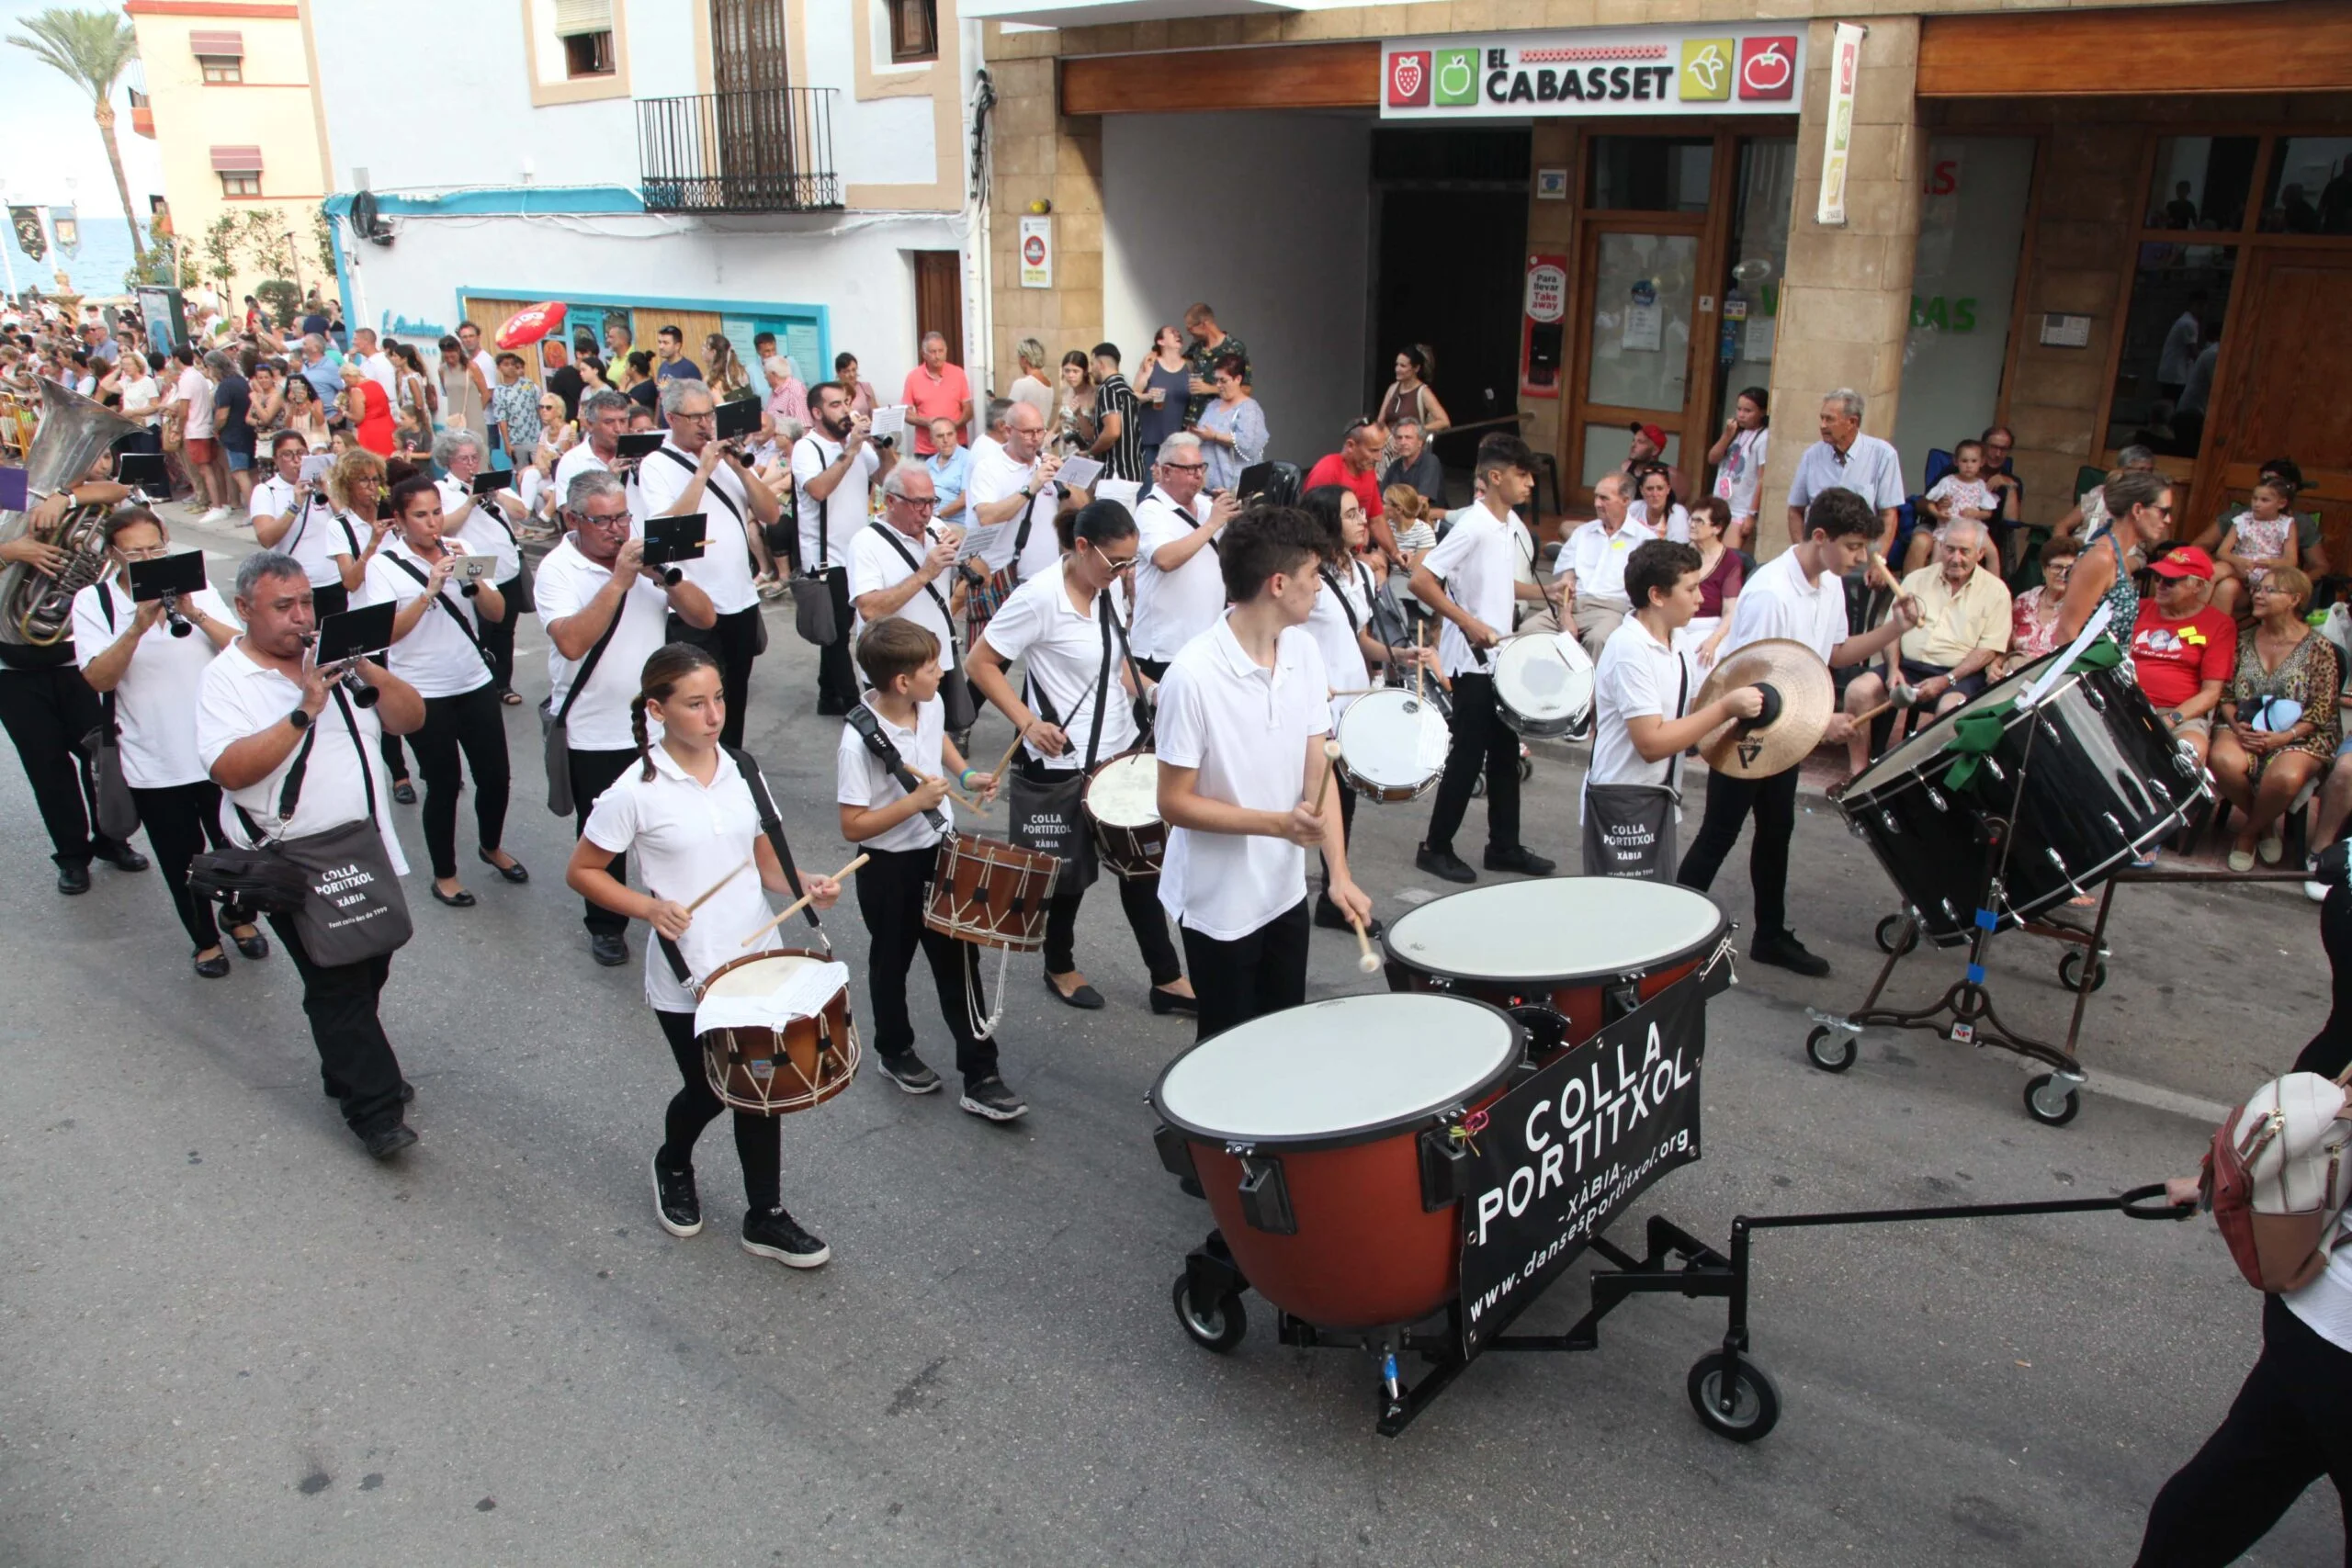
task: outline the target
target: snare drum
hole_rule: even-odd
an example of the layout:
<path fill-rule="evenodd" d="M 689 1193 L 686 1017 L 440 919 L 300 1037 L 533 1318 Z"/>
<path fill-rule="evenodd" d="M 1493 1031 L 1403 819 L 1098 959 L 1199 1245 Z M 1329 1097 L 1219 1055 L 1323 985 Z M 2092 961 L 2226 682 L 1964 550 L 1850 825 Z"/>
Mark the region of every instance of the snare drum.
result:
<path fill-rule="evenodd" d="M 950 833 L 943 837 L 924 915 L 926 926 L 960 940 L 1022 953 L 1043 947 L 1048 903 L 1061 862 L 1057 856 L 993 840 Z"/>
<path fill-rule="evenodd" d="M 1593 711 L 1595 669 L 1577 637 L 1566 632 L 1534 632 L 1504 638 L 1493 658 L 1493 679 L 1498 716 L 1512 730 L 1526 738 L 1579 737 L 1589 729 Z"/>
<path fill-rule="evenodd" d="M 1170 1171 L 1196 1178 L 1235 1260 L 1251 1286 L 1283 1311 L 1324 1327 L 1363 1328 L 1413 1323 L 1437 1311 L 1457 1293 L 1462 1241 L 1458 1198 L 1430 1199 L 1453 1154 L 1449 1129 L 1499 1094 L 1523 1053 L 1523 1030 L 1497 1010 L 1458 997 L 1359 995 L 1308 1004 L 1247 1021 L 1194 1046 L 1162 1072 L 1148 1099 L 1165 1123 L 1155 1139 Z"/>
<path fill-rule="evenodd" d="M 1396 803 L 1419 798 L 1435 784 L 1442 771 L 1451 740 L 1449 724 L 1434 704 L 1401 688 L 1384 688 L 1355 698 L 1340 719 L 1337 733 L 1342 778 L 1361 795 L 1377 802 Z"/>
<path fill-rule="evenodd" d="M 755 1114 L 776 1115 L 805 1110 L 838 1095 L 852 1080 L 862 1058 L 844 978 L 822 995 L 808 990 L 813 971 L 834 964 L 830 954 L 808 950 L 771 950 L 741 956 L 715 969 L 698 988 L 698 1004 L 737 1004 L 723 1010 L 769 1020 L 763 1023 L 740 1021 L 698 1031 L 710 1089 L 728 1106 Z"/>
<path fill-rule="evenodd" d="M 1153 876 L 1160 874 L 1168 833 L 1157 807 L 1158 767 L 1155 752 L 1140 750 L 1117 755 L 1097 766 L 1081 796 L 1102 864 L 1122 878 Z"/>
<path fill-rule="evenodd" d="M 1392 990 L 1463 994 L 1503 1008 L 1530 1028 L 1539 1062 L 1564 1046 L 1577 1045 L 1706 962 L 1726 942 L 1730 922 L 1711 897 L 1677 886 L 1618 878 L 1574 877 L 1534 879 L 1494 885 L 1431 900 L 1394 919 L 1385 932 L 1386 973 Z"/>

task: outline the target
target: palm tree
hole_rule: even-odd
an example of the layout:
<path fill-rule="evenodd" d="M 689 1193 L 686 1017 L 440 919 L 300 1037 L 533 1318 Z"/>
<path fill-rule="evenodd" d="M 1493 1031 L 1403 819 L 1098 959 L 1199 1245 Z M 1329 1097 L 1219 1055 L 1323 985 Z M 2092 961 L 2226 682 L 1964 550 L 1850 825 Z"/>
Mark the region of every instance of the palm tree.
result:
<path fill-rule="evenodd" d="M 88 92 L 94 101 L 94 116 L 107 152 L 131 239 L 136 267 L 143 275 L 148 262 L 118 144 L 112 96 L 124 71 L 138 54 L 133 25 L 120 12 L 50 7 L 22 22 L 23 33 L 12 33 L 6 41 L 28 51 Z"/>

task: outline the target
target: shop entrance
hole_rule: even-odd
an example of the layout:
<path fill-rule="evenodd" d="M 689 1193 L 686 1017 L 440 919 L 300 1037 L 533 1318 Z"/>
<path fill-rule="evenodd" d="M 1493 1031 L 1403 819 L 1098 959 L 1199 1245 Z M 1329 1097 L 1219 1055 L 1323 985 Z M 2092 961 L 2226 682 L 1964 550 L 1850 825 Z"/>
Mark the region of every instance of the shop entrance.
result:
<path fill-rule="evenodd" d="M 2352 537 L 2352 404 L 2338 395 L 2314 395 L 2314 389 L 2339 389 L 2352 383 L 2352 334 L 2316 329 L 2319 323 L 2352 321 L 2352 253 L 2266 248 L 2256 251 L 2232 319 L 2244 341 L 2228 347 L 2238 371 L 2229 420 L 2212 422 L 2222 441 L 2212 442 L 2193 488 L 2200 496 L 2225 493 L 2233 501 L 2251 491 L 2260 462 L 2284 454 L 2296 457 L 2307 482 L 2296 509 L 2320 513 L 2332 571 L 2344 571 Z"/>

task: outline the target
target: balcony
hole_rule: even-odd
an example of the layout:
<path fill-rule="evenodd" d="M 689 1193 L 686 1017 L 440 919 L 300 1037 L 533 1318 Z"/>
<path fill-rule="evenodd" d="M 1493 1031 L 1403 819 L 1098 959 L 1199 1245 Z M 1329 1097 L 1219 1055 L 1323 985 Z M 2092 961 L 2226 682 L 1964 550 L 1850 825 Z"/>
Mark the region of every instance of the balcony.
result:
<path fill-rule="evenodd" d="M 147 94 L 136 87 L 129 90 L 131 127 L 134 133 L 152 140 L 155 138 L 151 103 Z"/>
<path fill-rule="evenodd" d="M 638 101 L 642 198 L 649 211 L 751 214 L 840 209 L 842 206 L 842 186 L 834 166 L 831 123 L 836 88 L 767 88 Z"/>

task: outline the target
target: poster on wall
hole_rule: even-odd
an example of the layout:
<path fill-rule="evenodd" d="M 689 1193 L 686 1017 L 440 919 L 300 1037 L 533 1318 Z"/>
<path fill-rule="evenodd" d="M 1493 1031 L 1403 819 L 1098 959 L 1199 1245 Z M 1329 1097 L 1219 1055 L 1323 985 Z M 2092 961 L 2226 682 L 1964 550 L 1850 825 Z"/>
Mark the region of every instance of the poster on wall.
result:
<path fill-rule="evenodd" d="M 1568 293 L 1567 256 L 1564 254 L 1536 254 L 1529 256 L 1523 302 L 1523 330 L 1521 389 L 1526 395 L 1558 397 Z"/>
<path fill-rule="evenodd" d="M 1383 118 L 1446 121 L 1574 115 L 1582 118 L 1634 118 L 1698 113 L 1715 115 L 1793 115 L 1803 69 L 1804 32 L 1778 24 L 1609 28 L 1396 39 L 1383 43 Z"/>
<path fill-rule="evenodd" d="M 1816 221 L 1825 226 L 1843 226 L 1846 221 L 1845 200 L 1852 138 L 1854 104 L 1859 71 L 1859 52 L 1868 28 L 1841 22 L 1835 27 L 1831 69 L 1831 94 Z"/>
<path fill-rule="evenodd" d="M 1630 303 L 1623 319 L 1622 348 L 1630 352 L 1660 352 L 1662 347 L 1663 321 L 1656 287 L 1650 279 L 1641 279 L 1632 286 Z"/>
<path fill-rule="evenodd" d="M 1052 220 L 1050 216 L 1023 216 L 1019 219 L 1020 287 L 1026 288 L 1051 288 L 1053 280 L 1052 255 Z"/>

